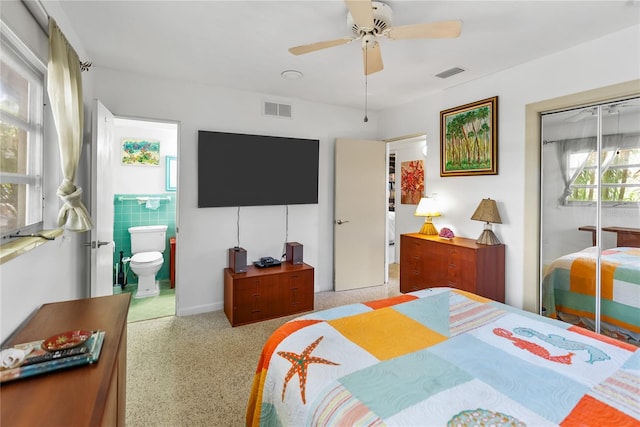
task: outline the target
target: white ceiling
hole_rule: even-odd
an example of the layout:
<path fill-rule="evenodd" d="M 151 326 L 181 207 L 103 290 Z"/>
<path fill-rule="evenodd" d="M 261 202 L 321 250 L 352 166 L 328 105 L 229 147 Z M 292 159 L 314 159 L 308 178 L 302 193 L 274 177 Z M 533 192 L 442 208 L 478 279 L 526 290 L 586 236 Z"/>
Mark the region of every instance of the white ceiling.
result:
<path fill-rule="evenodd" d="M 356 42 L 299 56 L 289 54 L 288 47 L 352 35 L 346 27 L 347 8 L 342 0 L 230 1 L 57 1 L 68 18 L 90 57 L 80 59 L 98 66 L 268 94 L 276 100 L 280 97 L 305 99 L 317 102 L 361 108 L 364 104 L 365 83 L 360 43 Z M 375 110 L 408 102 L 416 98 L 548 55 L 640 23 L 640 2 L 631 0 L 581 1 L 435 1 L 393 0 L 385 2 L 394 10 L 393 26 L 454 19 L 463 19 L 462 35 L 456 39 L 418 40 L 379 40 L 385 69 L 368 77 L 368 109 Z M 464 68 L 465 72 L 444 80 L 433 76 L 452 67 Z M 291 69 L 301 71 L 305 78 L 294 81 L 282 79 L 281 72 Z M 48 1 L 41 0 L 46 10 Z"/>

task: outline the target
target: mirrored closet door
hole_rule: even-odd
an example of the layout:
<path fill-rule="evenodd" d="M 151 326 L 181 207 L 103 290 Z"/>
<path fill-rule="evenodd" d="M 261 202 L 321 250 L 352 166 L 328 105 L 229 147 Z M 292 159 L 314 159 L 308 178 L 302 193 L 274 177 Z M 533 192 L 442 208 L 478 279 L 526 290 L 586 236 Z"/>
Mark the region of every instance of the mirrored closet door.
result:
<path fill-rule="evenodd" d="M 640 96 L 562 111 L 543 114 L 541 121 L 541 173 L 540 276 L 541 313 L 640 346 Z"/>

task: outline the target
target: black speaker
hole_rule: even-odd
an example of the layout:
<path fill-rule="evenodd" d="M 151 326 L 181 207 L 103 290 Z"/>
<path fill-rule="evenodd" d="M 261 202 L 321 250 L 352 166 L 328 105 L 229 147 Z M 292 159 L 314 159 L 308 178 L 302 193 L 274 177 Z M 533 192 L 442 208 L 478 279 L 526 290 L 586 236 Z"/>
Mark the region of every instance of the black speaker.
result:
<path fill-rule="evenodd" d="M 229 268 L 236 273 L 242 273 L 247 271 L 247 253 L 245 249 L 240 247 L 235 247 L 233 248 L 229 248 Z"/>
<path fill-rule="evenodd" d="M 286 261 L 293 264 L 303 264 L 303 245 L 297 242 L 286 242 Z"/>

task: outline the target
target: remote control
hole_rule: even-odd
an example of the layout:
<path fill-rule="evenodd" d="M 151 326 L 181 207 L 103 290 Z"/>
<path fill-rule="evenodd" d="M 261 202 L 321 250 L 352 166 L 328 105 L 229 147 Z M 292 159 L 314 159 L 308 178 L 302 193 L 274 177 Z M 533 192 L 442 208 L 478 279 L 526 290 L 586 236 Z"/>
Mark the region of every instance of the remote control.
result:
<path fill-rule="evenodd" d="M 87 352 L 88 348 L 85 346 L 81 346 L 77 347 L 63 350 L 59 350 L 54 352 L 48 352 L 38 356 L 30 357 L 25 359 L 21 366 L 29 365 L 39 363 L 45 362 L 66 357 L 82 354 Z"/>

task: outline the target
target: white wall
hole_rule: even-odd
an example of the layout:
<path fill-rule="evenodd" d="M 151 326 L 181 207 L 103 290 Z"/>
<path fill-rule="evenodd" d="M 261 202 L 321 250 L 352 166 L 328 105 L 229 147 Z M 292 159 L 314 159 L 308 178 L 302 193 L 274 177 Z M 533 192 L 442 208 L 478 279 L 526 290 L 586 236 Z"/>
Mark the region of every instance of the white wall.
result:
<path fill-rule="evenodd" d="M 163 123 L 122 118 L 116 118 L 114 122 L 114 144 L 112 153 L 113 187 L 114 194 L 161 194 L 166 192 L 166 156 L 177 156 L 178 124 Z M 121 163 L 122 149 L 122 143 L 123 139 L 140 139 L 160 142 L 160 165 L 154 166 L 125 165 Z"/>
<path fill-rule="evenodd" d="M 320 139 L 319 203 L 315 205 L 295 205 L 289 207 L 289 240 L 304 244 L 304 261 L 316 267 L 315 291 L 332 290 L 333 256 L 333 172 L 334 142 L 336 137 L 372 138 L 378 134 L 376 113 L 371 114 L 368 124 L 363 123 L 361 110 L 335 107 L 290 99 L 275 99 L 267 94 L 250 93 L 180 81 L 136 75 L 98 67 L 92 70 L 96 77 L 95 95 L 116 115 L 180 121 L 179 186 L 177 257 L 177 314 L 184 315 L 223 308 L 223 270 L 227 265 L 227 249 L 236 245 L 237 208 L 197 208 L 197 131 L 202 130 L 248 133 Z M 248 251 L 248 261 L 264 256 L 278 256 L 282 253 L 285 236 L 285 206 L 243 207 L 240 212 L 240 245 Z M 266 117 L 262 115 L 262 102 L 266 99 L 292 104 L 293 119 Z"/>
<path fill-rule="evenodd" d="M 426 166 L 426 187 L 436 193 L 446 207 L 447 220 L 461 236 L 475 238 L 481 233 L 483 225 L 470 219 L 481 198 L 496 199 L 503 223 L 494 227 L 494 232 L 506 246 L 506 303 L 518 307 L 523 307 L 523 283 L 530 281 L 523 276 L 525 249 L 537 246 L 537 241 L 523 241 L 525 227 L 538 227 L 538 224 L 525 223 L 524 201 L 525 139 L 525 106 L 531 103 L 640 78 L 640 27 L 636 26 L 562 52 L 470 82 L 406 105 L 382 111 L 380 127 L 383 139 L 426 131 L 426 135 L 439 135 L 440 111 L 453 107 L 497 95 L 498 99 L 498 175 L 474 177 L 439 177 L 439 155 L 432 156 L 433 151 L 439 153 L 439 139 L 429 139 L 429 153 Z"/>

